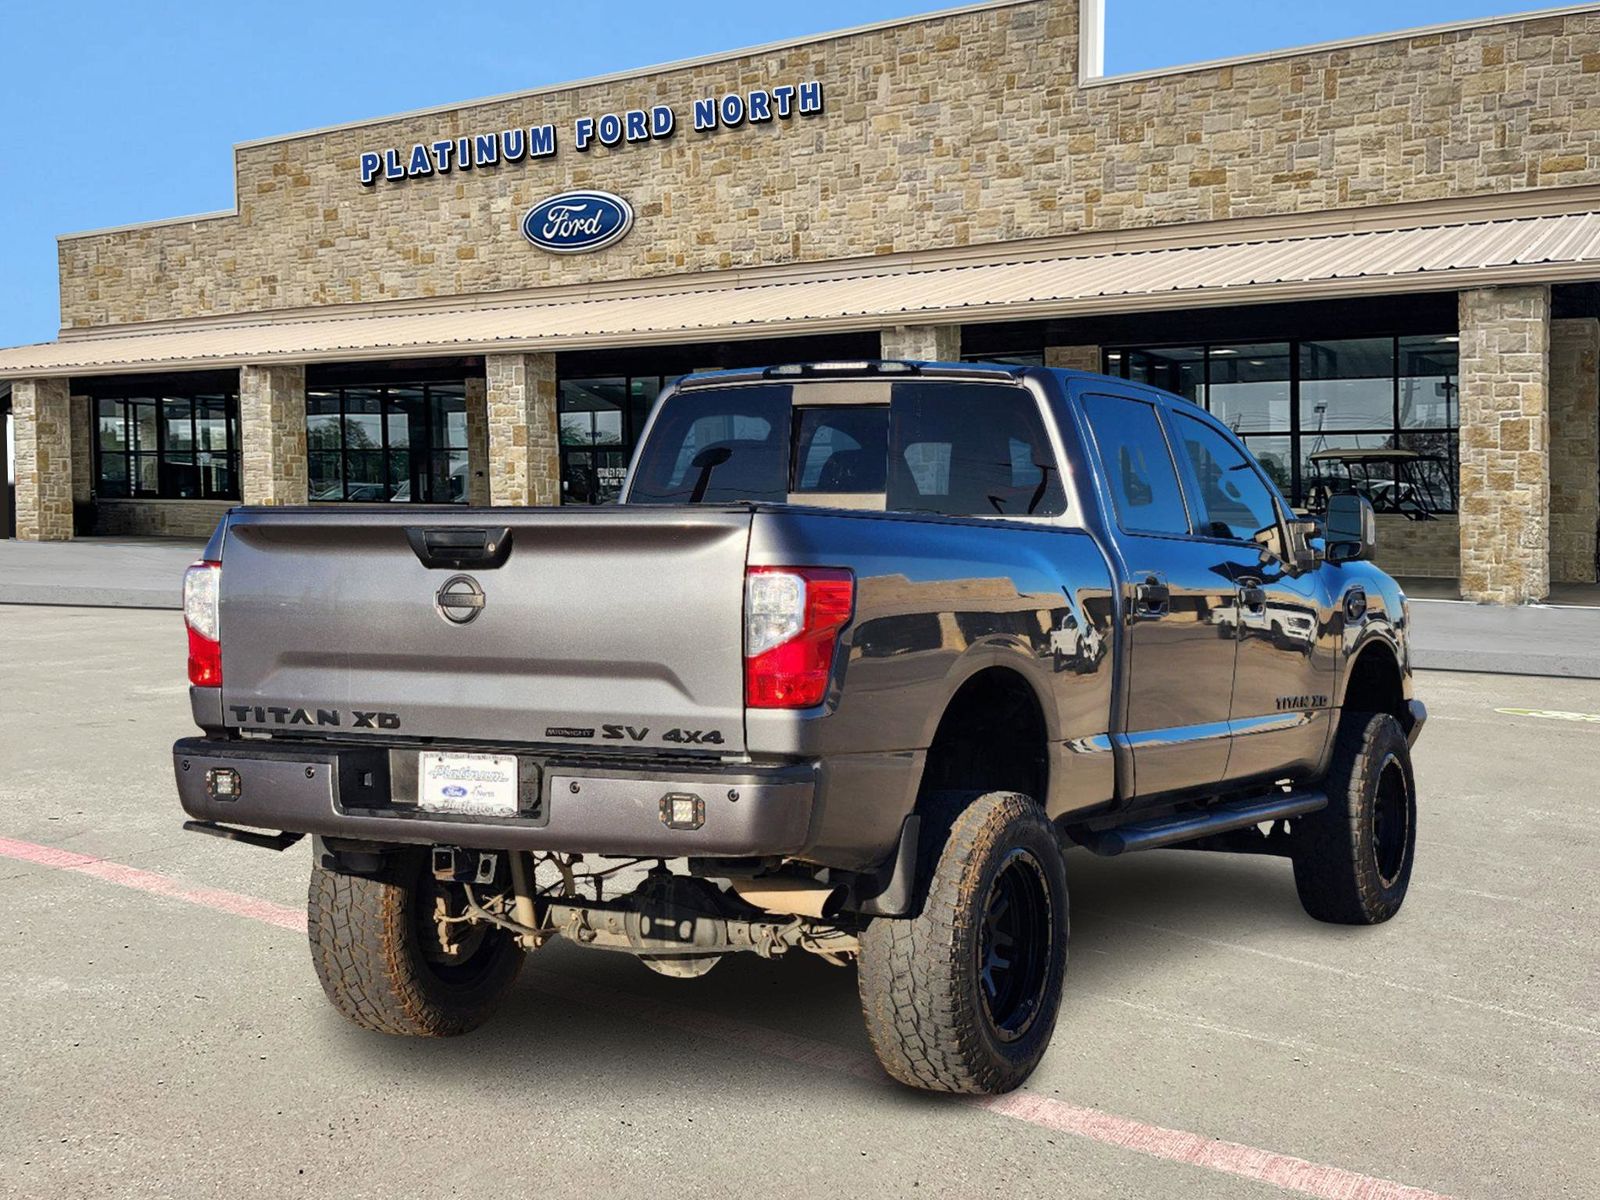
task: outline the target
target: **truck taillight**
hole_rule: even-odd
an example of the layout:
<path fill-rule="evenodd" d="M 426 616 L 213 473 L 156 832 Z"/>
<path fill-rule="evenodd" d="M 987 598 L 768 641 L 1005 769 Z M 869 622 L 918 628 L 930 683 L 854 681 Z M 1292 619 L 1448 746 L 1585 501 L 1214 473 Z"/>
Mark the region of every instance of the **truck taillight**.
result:
<path fill-rule="evenodd" d="M 826 695 L 834 655 L 840 632 L 853 615 L 854 577 L 847 569 L 798 567 L 752 567 L 747 570 L 745 602 L 745 695 L 748 708 L 806 708 L 821 704 Z"/>
<path fill-rule="evenodd" d="M 220 687 L 222 683 L 220 651 L 220 562 L 201 561 L 188 568 L 184 576 L 183 609 L 188 636 L 188 677 L 192 685 L 203 687 Z"/>

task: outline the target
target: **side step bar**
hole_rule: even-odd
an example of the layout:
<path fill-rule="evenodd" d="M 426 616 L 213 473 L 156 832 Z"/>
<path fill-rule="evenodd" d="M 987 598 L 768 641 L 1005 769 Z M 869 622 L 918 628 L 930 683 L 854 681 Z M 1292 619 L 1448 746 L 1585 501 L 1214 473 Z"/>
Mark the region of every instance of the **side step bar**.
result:
<path fill-rule="evenodd" d="M 1324 808 L 1328 802 L 1326 794 L 1319 791 L 1303 791 L 1282 794 L 1248 801 L 1223 803 L 1199 812 L 1186 812 L 1158 819 L 1085 834 L 1080 837 L 1081 843 L 1096 854 L 1109 857 L 1131 852 L 1171 846 L 1276 820 L 1304 815 Z"/>

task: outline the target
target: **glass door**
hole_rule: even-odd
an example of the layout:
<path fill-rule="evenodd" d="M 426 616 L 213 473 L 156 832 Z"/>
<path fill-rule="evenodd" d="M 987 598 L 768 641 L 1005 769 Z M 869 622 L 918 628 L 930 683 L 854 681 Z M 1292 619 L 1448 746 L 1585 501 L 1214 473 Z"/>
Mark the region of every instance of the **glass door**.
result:
<path fill-rule="evenodd" d="M 560 428 L 562 504 L 608 504 L 617 502 L 636 443 L 666 380 L 661 376 L 604 376 L 564 379 L 559 385 L 558 402 Z"/>

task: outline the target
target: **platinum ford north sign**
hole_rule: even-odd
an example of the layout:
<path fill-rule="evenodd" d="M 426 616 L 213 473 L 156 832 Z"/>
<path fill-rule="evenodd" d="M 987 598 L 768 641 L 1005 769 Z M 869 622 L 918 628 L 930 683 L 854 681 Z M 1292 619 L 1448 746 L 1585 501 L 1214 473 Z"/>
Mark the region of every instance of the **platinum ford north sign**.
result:
<path fill-rule="evenodd" d="M 380 179 L 395 182 L 488 168 L 554 156 L 558 153 L 558 128 L 552 123 L 537 124 L 473 133 L 399 147 L 366 150 L 359 155 L 359 179 L 364 186 L 375 186 Z M 686 114 L 694 131 L 701 134 L 790 121 L 794 117 L 819 115 L 825 106 L 822 82 L 810 81 L 694 99 Z M 571 127 L 571 147 L 582 153 L 595 147 L 614 148 L 671 138 L 680 125 L 680 113 L 669 105 L 659 104 L 649 107 L 576 118 Z"/>
<path fill-rule="evenodd" d="M 523 234 L 534 245 L 553 254 L 575 254 L 596 251 L 620 241 L 631 229 L 634 218 L 633 209 L 626 200 L 604 191 L 573 191 L 551 197 L 534 206 L 525 216 L 522 223 Z"/>

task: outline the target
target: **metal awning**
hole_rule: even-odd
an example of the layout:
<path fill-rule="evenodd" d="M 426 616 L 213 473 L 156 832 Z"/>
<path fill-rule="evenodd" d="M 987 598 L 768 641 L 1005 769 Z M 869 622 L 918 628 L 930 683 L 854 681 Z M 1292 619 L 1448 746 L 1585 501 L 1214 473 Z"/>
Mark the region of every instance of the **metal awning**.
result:
<path fill-rule="evenodd" d="M 889 326 L 1034 319 L 1105 313 L 1600 279 L 1600 211 L 1183 246 L 1025 258 L 1019 244 L 1017 260 L 948 266 L 856 266 L 829 273 L 712 286 L 641 280 L 638 293 L 600 296 L 561 294 L 498 304 L 482 296 L 460 307 L 371 312 L 346 307 L 328 315 L 264 316 L 165 324 L 158 330 L 75 331 L 56 342 L 0 351 L 0 378 L 237 366 L 248 363 L 331 361 L 646 345 L 862 330 Z"/>

